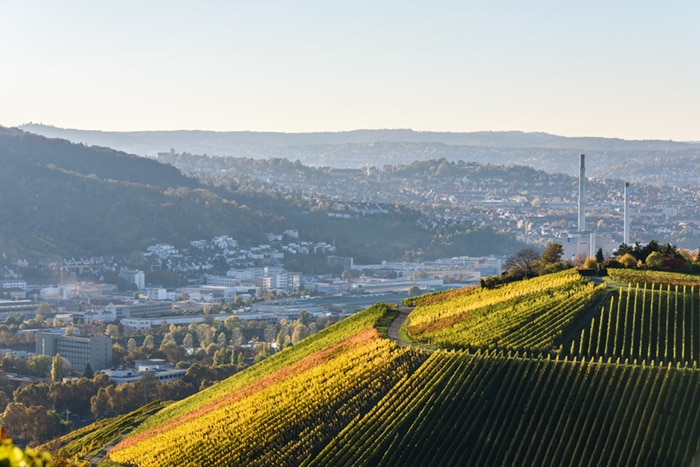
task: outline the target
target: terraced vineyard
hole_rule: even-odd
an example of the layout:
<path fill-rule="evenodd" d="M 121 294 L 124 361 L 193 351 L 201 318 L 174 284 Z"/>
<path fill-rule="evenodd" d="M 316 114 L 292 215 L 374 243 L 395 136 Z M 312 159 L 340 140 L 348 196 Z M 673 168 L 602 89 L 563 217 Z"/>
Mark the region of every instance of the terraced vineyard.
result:
<path fill-rule="evenodd" d="M 131 433 L 108 454 L 112 461 L 132 465 L 584 465 L 692 465 L 700 460 L 700 372 L 697 368 L 700 331 L 698 288 L 678 276 L 648 276 L 646 282 L 594 284 L 572 270 L 487 290 L 475 288 L 420 297 L 408 319 L 407 333 L 417 343 L 405 348 L 381 336 L 374 327 L 386 328 L 387 318 L 396 314 L 388 306 L 376 305 L 186 400 L 167 406 Z"/>

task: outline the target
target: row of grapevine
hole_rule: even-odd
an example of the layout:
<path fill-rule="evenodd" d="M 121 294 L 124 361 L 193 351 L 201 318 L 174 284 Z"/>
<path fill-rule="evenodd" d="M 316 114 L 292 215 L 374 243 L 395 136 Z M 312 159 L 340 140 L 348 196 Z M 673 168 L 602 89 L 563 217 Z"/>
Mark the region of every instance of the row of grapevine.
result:
<path fill-rule="evenodd" d="M 696 396 L 700 381 L 700 371 L 688 368 L 631 364 L 626 361 L 595 359 L 554 360 L 549 357 L 529 358 L 519 354 L 450 352 L 436 351 L 411 377 L 407 377 L 370 412 L 354 420 L 318 456 L 307 460 L 306 465 L 588 465 L 690 465 L 694 455 L 700 451 L 700 399 Z"/>
<path fill-rule="evenodd" d="M 626 289 L 621 288 L 591 321 L 589 326 L 582 329 L 578 338 L 570 343 L 568 350 L 569 355 L 632 358 L 648 360 L 652 359 L 677 362 L 700 362 L 700 346 L 698 340 L 700 336 L 700 296 L 696 287 L 672 285 L 630 283 Z"/>
<path fill-rule="evenodd" d="M 418 368 L 427 355 L 409 348 L 402 348 L 378 335 L 375 329 L 369 328 L 349 338 L 353 344 L 336 348 L 331 352 L 322 351 L 323 357 L 315 360 L 313 365 L 287 372 L 284 377 L 271 379 L 270 384 L 254 383 L 255 388 L 242 388 L 192 413 L 126 439 L 109 453 L 112 461 L 142 465 L 295 465 L 295 460 L 312 456 L 319 451 L 352 420 L 370 409 L 399 381 Z"/>
<path fill-rule="evenodd" d="M 700 286 L 700 276 L 696 275 L 678 273 L 674 272 L 645 270 L 622 268 L 618 269 L 616 268 L 607 270 L 609 276 L 613 279 L 617 281 L 646 284 L 644 283 L 668 284 L 682 286 Z"/>
<path fill-rule="evenodd" d="M 354 420 L 336 437 L 327 446 L 316 458 L 306 460 L 310 463 L 325 465 L 349 465 L 368 461 L 384 451 L 396 436 L 392 431 L 409 415 L 429 405 L 427 398 L 434 393 L 436 386 L 446 384 L 445 375 L 464 371 L 463 365 L 464 359 L 454 358 L 456 354 L 452 353 L 446 355 L 440 352 L 434 352 L 414 374 L 405 376 L 388 395 L 383 399 L 365 416 Z M 358 446 L 361 450 L 348 449 L 349 446 Z"/>
<path fill-rule="evenodd" d="M 551 350 L 555 342 L 590 301 L 596 292 L 602 293 L 604 286 L 597 288 L 590 282 L 581 278 L 574 270 L 550 276 L 547 280 L 534 280 L 515 283 L 503 287 L 501 296 L 494 295 L 492 290 L 480 294 L 474 293 L 463 295 L 442 304 L 445 310 L 456 310 L 467 306 L 463 299 L 470 298 L 469 310 L 443 317 L 438 316 L 433 322 L 424 321 L 420 324 L 415 325 L 412 312 L 408 332 L 411 338 L 418 341 L 449 348 L 498 348 L 545 351 Z M 413 312 L 424 313 L 426 308 L 432 310 L 435 304 L 425 307 L 420 306 Z M 443 316 L 448 312 L 443 310 Z"/>

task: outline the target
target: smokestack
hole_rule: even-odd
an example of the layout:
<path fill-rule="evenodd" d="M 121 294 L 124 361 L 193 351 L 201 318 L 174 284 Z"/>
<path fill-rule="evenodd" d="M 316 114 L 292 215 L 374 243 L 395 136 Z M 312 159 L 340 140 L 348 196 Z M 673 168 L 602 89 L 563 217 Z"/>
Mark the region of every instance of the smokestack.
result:
<path fill-rule="evenodd" d="M 629 235 L 630 237 L 629 212 L 629 191 L 630 183 L 625 181 L 624 190 L 624 213 L 623 242 L 625 245 L 629 245 L 630 240 Z"/>
<path fill-rule="evenodd" d="M 578 231 L 583 233 L 586 229 L 585 222 L 585 205 L 584 201 L 585 191 L 585 155 L 581 153 L 580 158 L 579 190 L 578 207 Z"/>

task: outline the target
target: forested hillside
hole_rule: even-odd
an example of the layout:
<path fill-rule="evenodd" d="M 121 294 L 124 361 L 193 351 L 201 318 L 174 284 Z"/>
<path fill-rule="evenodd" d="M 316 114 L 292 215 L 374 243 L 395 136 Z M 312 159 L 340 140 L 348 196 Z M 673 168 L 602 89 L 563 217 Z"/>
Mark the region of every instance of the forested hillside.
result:
<path fill-rule="evenodd" d="M 0 221 L 0 247 L 8 257 L 57 257 L 71 255 L 128 254 L 149 244 L 161 241 L 179 243 L 224 232 L 237 235 L 244 239 L 283 226 L 274 215 L 240 207 L 235 201 L 224 199 L 192 179 L 183 176 L 173 167 L 106 149 L 91 148 L 27 134 L 14 130 L 1 130 L 0 135 L 0 196 L 3 200 Z"/>
<path fill-rule="evenodd" d="M 238 188 L 235 184 L 215 187 L 185 176 L 172 166 L 104 148 L 89 147 L 30 134 L 17 130 L 0 128 L 0 200 L 0 248 L 8 258 L 34 258 L 103 255 L 129 255 L 155 243 L 163 242 L 186 248 L 190 240 L 209 239 L 218 235 L 228 235 L 245 245 L 265 242 L 265 232 L 281 232 L 285 229 L 298 229 L 307 239 L 335 242 L 339 253 L 367 261 L 408 259 L 418 251 L 423 258 L 482 253 L 511 253 L 517 246 L 511 237 L 471 226 L 455 226 L 441 232 L 450 242 L 433 242 L 436 232 L 427 218 L 419 228 L 416 223 L 422 216 L 416 211 L 400 207 L 381 217 L 370 219 L 337 219 L 313 210 L 322 200 Z"/>

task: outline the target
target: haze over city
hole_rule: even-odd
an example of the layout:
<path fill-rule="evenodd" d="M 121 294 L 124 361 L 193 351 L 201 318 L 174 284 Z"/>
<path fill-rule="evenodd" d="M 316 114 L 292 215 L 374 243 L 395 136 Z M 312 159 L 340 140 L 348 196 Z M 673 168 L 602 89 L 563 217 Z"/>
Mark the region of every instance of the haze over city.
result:
<path fill-rule="evenodd" d="M 0 18 L 0 40 L 4 43 L 0 125 L 15 126 L 32 121 L 69 128 L 108 130 L 204 129 L 299 132 L 348 130 L 362 128 L 400 128 L 456 132 L 490 130 L 541 131 L 566 136 L 599 136 L 638 139 L 700 140 L 700 91 L 700 66 L 691 53 L 700 47 L 700 5 L 696 2 L 480 2 L 223 2 L 38 2 L 3 2 Z"/>

